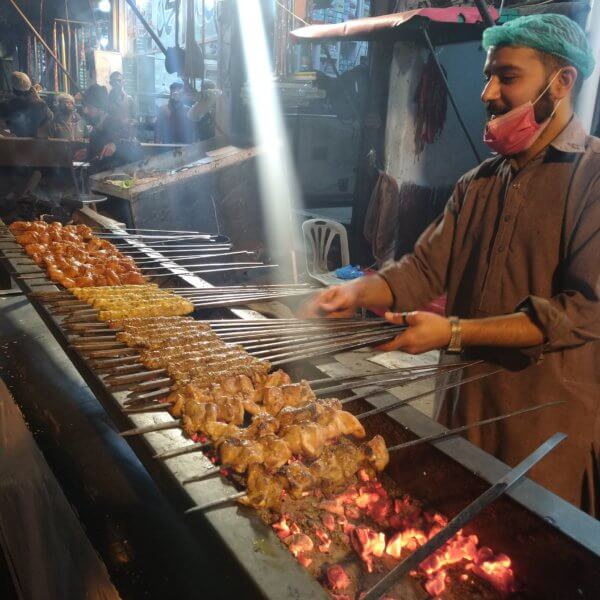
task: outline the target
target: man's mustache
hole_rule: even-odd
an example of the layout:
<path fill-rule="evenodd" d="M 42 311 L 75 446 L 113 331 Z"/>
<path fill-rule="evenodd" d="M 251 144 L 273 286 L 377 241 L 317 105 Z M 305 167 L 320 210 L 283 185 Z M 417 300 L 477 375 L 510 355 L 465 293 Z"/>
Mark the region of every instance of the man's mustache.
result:
<path fill-rule="evenodd" d="M 486 111 L 488 118 L 495 116 L 500 116 L 509 112 L 511 108 L 505 107 L 500 107 L 496 105 L 492 104 L 486 104 Z"/>

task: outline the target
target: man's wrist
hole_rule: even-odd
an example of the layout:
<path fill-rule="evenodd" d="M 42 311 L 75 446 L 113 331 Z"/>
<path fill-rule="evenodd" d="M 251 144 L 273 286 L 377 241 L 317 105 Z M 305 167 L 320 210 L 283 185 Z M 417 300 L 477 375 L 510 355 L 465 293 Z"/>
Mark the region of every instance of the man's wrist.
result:
<path fill-rule="evenodd" d="M 375 307 L 392 308 L 393 304 L 393 295 L 386 280 L 378 274 L 373 275 L 364 276 L 354 281 L 351 285 L 355 286 L 357 305 L 360 307 Z"/>

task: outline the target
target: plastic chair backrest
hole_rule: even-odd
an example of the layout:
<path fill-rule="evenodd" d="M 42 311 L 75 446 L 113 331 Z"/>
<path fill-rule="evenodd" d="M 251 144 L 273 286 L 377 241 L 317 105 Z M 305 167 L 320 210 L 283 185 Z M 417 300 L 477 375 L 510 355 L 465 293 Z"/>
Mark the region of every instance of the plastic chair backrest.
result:
<path fill-rule="evenodd" d="M 335 238 L 339 235 L 341 256 L 342 264 L 337 266 L 344 266 L 350 263 L 349 249 L 347 233 L 345 227 L 341 224 L 335 221 L 326 219 L 310 219 L 302 223 L 302 228 L 304 237 L 306 264 L 309 275 L 316 275 L 329 273 L 328 264 L 328 256 Z"/>

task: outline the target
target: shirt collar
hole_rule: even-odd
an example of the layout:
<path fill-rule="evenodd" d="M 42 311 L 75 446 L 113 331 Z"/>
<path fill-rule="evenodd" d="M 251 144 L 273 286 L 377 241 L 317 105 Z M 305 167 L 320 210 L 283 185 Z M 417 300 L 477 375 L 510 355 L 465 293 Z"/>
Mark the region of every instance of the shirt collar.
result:
<path fill-rule="evenodd" d="M 568 153 L 583 153 L 586 148 L 587 133 L 578 117 L 574 115 L 567 126 L 563 130 L 551 143 L 550 146 L 561 152 Z"/>

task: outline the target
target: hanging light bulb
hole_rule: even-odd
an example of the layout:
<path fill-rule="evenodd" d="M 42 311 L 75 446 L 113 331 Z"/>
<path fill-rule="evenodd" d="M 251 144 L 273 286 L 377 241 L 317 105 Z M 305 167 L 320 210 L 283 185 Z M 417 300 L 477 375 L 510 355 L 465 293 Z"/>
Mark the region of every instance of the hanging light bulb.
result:
<path fill-rule="evenodd" d="M 98 10 L 104 13 L 110 13 L 112 8 L 110 0 L 101 0 L 98 4 Z"/>

